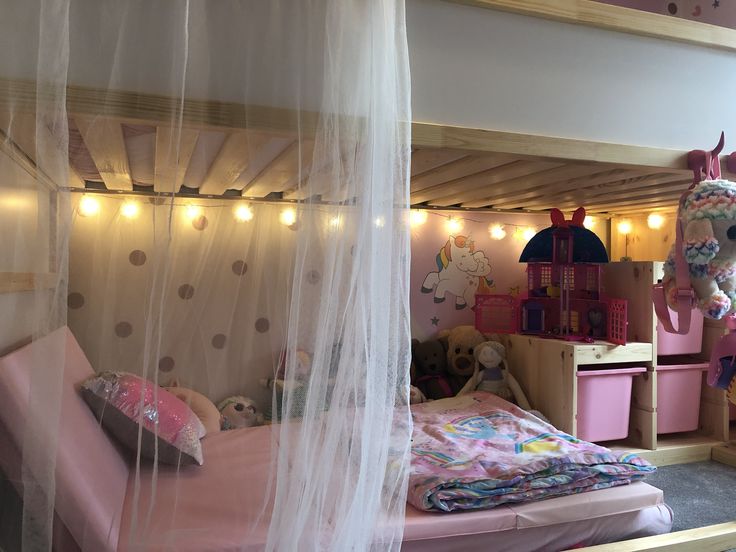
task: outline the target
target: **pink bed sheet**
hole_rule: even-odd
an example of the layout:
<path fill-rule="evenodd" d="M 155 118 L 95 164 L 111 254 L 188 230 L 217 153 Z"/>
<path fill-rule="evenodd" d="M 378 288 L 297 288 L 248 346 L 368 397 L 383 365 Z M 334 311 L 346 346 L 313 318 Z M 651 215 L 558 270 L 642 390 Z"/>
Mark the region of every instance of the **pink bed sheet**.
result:
<path fill-rule="evenodd" d="M 151 469 L 144 467 L 141 471 L 138 510 L 133 512 L 133 499 L 136 485 L 134 475 L 129 480 L 120 538 L 120 551 L 145 544 L 146 550 L 211 551 L 261 550 L 266 538 L 269 518 L 266 513 L 254 524 L 268 495 L 268 483 L 271 466 L 270 454 L 271 426 L 226 431 L 203 439 L 204 465 L 179 469 L 160 469 L 157 476 L 155 504 L 150 518 L 146 524 L 146 513 L 151 504 L 153 490 Z M 421 512 L 408 504 L 404 534 L 404 550 L 488 550 L 488 539 L 493 539 L 493 550 L 560 550 L 579 543 L 592 544 L 668 532 L 672 522 L 671 512 L 663 503 L 662 491 L 641 481 L 630 485 L 519 505 L 505 505 L 489 510 L 455 513 Z M 131 540 L 131 533 L 139 536 Z"/>

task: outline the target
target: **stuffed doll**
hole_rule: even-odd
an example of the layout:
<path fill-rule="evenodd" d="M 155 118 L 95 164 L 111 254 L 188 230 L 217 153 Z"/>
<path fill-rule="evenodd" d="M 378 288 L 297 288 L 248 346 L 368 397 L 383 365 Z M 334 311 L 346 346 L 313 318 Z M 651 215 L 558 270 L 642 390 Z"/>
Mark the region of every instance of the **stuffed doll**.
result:
<path fill-rule="evenodd" d="M 447 340 L 447 368 L 453 396 L 457 394 L 465 385 L 474 373 L 475 365 L 474 349 L 480 344 L 487 340 L 473 325 L 458 326 L 451 330 L 446 330 L 440 333 L 440 337 Z"/>
<path fill-rule="evenodd" d="M 412 340 L 412 362 L 416 374 L 412 384 L 429 400 L 434 400 L 454 396 L 448 377 L 447 366 L 447 353 L 441 340 L 431 340 L 421 343 L 417 340 Z"/>
<path fill-rule="evenodd" d="M 294 378 L 298 381 L 303 381 L 307 380 L 311 371 L 312 363 L 312 356 L 304 350 L 298 349 L 295 354 L 296 365 L 294 371 Z M 280 359 L 279 369 L 277 370 L 276 379 L 281 380 L 285 379 L 286 356 L 286 352 L 283 352 Z"/>
<path fill-rule="evenodd" d="M 410 389 L 410 404 L 418 404 L 423 403 L 427 401 L 427 399 L 423 392 L 418 388 L 411 384 Z"/>
<path fill-rule="evenodd" d="M 190 408 L 200 420 L 205 428 L 207 435 L 219 432 L 221 429 L 221 416 L 219 410 L 209 398 L 193 390 L 179 386 L 179 382 L 176 378 L 165 389 L 187 404 Z"/>
<path fill-rule="evenodd" d="M 697 306 L 707 318 L 720 319 L 736 310 L 736 184 L 725 180 L 704 180 L 696 185 L 682 203 L 678 215 L 684 233 L 682 246 L 685 260 L 689 270 L 689 280 L 697 298 Z M 663 285 L 670 308 L 676 309 L 677 283 L 675 277 L 675 252 L 673 247 L 664 268 Z"/>
<path fill-rule="evenodd" d="M 221 426 L 223 430 L 232 429 L 262 425 L 264 420 L 263 415 L 259 413 L 256 404 L 252 399 L 241 396 L 234 396 L 226 398 L 217 405 L 221 415 Z"/>

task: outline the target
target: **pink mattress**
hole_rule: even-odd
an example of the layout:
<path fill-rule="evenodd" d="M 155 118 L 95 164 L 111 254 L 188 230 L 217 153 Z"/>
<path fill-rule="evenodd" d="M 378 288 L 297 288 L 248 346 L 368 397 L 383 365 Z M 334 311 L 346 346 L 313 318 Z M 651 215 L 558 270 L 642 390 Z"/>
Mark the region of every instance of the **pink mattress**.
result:
<path fill-rule="evenodd" d="M 135 477 L 130 475 L 120 534 L 120 550 L 144 544 L 152 550 L 211 551 L 243 550 L 243 543 L 247 542 L 246 550 L 260 550 L 264 544 L 269 520 L 266 514 L 255 524 L 268 489 L 271 426 L 223 432 L 203 439 L 205 464 L 176 470 L 160 468 L 156 488 L 156 504 L 148 524 L 143 527 L 146 511 L 152 502 L 151 470 L 145 467 L 141 472 L 138 519 L 134 532 L 143 540 L 131 542 L 129 534 L 133 523 L 132 498 L 135 492 Z M 493 539 L 493 551 L 562 550 L 580 543 L 588 545 L 669 532 L 672 522 L 672 512 L 664 503 L 662 491 L 642 482 L 629 485 L 519 505 L 498 507 L 490 510 L 446 514 L 422 512 L 407 505 L 403 550 L 488 550 L 488 539 Z"/>

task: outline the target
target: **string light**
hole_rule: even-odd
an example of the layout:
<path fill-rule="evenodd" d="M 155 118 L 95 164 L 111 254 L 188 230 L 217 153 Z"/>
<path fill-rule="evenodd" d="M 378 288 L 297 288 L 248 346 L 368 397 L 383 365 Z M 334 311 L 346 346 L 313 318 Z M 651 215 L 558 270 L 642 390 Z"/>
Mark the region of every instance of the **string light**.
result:
<path fill-rule="evenodd" d="M 378 216 L 374 221 L 375 226 L 378 228 L 382 228 L 385 224 L 385 220 L 383 216 Z"/>
<path fill-rule="evenodd" d="M 591 216 L 585 216 L 583 223 L 583 226 L 587 229 L 592 229 L 595 225 L 595 219 Z"/>
<path fill-rule="evenodd" d="M 291 226 L 295 224 L 297 219 L 296 211 L 292 208 L 287 208 L 280 212 L 279 219 L 281 223 L 286 226 Z"/>
<path fill-rule="evenodd" d="M 250 206 L 246 204 L 241 204 L 236 207 L 234 211 L 236 220 L 242 222 L 253 220 L 254 214 Z"/>
<path fill-rule="evenodd" d="M 133 219 L 137 217 L 140 211 L 140 207 L 137 201 L 130 200 L 126 200 L 122 205 L 120 211 L 122 216 L 129 219 Z"/>
<path fill-rule="evenodd" d="M 447 231 L 451 234 L 455 234 L 461 231 L 463 227 L 463 223 L 462 219 L 450 216 L 446 222 L 446 227 Z"/>
<path fill-rule="evenodd" d="M 629 220 L 625 219 L 618 223 L 617 228 L 618 232 L 623 235 L 627 235 L 630 234 L 633 228 L 632 224 Z"/>
<path fill-rule="evenodd" d="M 328 225 L 331 230 L 339 230 L 342 226 L 342 218 L 339 214 L 335 216 L 330 218 L 328 222 Z"/>
<path fill-rule="evenodd" d="M 663 227 L 665 220 L 663 216 L 657 213 L 651 213 L 647 218 L 647 224 L 650 229 L 659 229 Z"/>
<path fill-rule="evenodd" d="M 537 233 L 535 229 L 531 227 L 528 227 L 524 229 L 523 228 L 522 235 L 523 240 L 527 242 L 533 238 L 536 234 Z"/>
<path fill-rule="evenodd" d="M 414 228 L 425 224 L 428 218 L 428 214 L 426 210 L 414 209 L 410 211 L 410 226 Z"/>
<path fill-rule="evenodd" d="M 185 207 L 185 215 L 189 220 L 193 220 L 202 214 L 202 208 L 196 205 L 190 204 Z"/>
<path fill-rule="evenodd" d="M 95 198 L 87 195 L 83 195 L 79 203 L 78 210 L 79 214 L 86 217 L 93 216 L 98 214 L 100 210 L 100 205 L 99 201 Z"/>
<path fill-rule="evenodd" d="M 495 240 L 501 240 L 505 238 L 507 234 L 502 225 L 497 224 L 495 225 L 491 225 L 489 229 L 490 237 Z"/>

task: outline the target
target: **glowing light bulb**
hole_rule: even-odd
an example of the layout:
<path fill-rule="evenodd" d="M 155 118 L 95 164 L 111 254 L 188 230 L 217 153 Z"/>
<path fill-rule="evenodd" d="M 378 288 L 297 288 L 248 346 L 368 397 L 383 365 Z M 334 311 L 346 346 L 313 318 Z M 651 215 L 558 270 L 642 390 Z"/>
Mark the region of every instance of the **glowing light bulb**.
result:
<path fill-rule="evenodd" d="M 384 227 L 385 223 L 385 219 L 383 216 L 379 216 L 375 218 L 374 223 L 377 228 L 381 228 Z"/>
<path fill-rule="evenodd" d="M 628 235 L 626 234 L 632 233 L 631 232 L 633 228 L 632 223 L 628 220 L 624 219 L 618 223 L 617 228 L 618 232 L 623 235 Z"/>
<path fill-rule="evenodd" d="M 342 224 L 342 217 L 338 215 L 331 217 L 328 221 L 328 227 L 332 230 L 337 230 L 341 228 Z"/>
<path fill-rule="evenodd" d="M 595 222 L 596 222 L 594 218 L 590 216 L 586 216 L 584 219 L 583 226 L 587 229 L 591 229 L 595 226 Z"/>
<path fill-rule="evenodd" d="M 665 220 L 663 216 L 657 213 L 651 213 L 647 218 L 647 224 L 650 229 L 659 229 L 663 227 Z"/>
<path fill-rule="evenodd" d="M 428 213 L 424 210 L 414 209 L 410 211 L 410 226 L 414 228 L 425 224 L 428 218 Z"/>
<path fill-rule="evenodd" d="M 120 212 L 123 217 L 130 219 L 136 218 L 140 211 L 140 207 L 138 201 L 128 200 L 123 203 L 121 207 Z"/>
<path fill-rule="evenodd" d="M 291 208 L 287 208 L 280 212 L 279 220 L 282 224 L 286 226 L 291 226 L 296 223 L 297 217 L 295 209 Z"/>
<path fill-rule="evenodd" d="M 78 210 L 79 214 L 86 217 L 93 216 L 98 214 L 100 210 L 100 204 L 98 200 L 90 196 L 85 195 L 81 199 L 79 203 Z"/>
<path fill-rule="evenodd" d="M 535 229 L 530 227 L 526 227 L 522 232 L 522 236 L 523 240 L 528 242 L 528 241 L 532 239 L 536 234 L 537 233 Z"/>
<path fill-rule="evenodd" d="M 461 231 L 463 227 L 463 223 L 461 219 L 450 216 L 445 223 L 447 231 L 451 234 L 454 234 Z"/>
<path fill-rule="evenodd" d="M 254 214 L 250 206 L 246 204 L 241 204 L 235 207 L 234 213 L 236 220 L 242 222 L 253 220 Z"/>
<path fill-rule="evenodd" d="M 495 240 L 501 240 L 505 238 L 507 234 L 502 225 L 498 224 L 492 225 L 489 229 L 490 237 Z"/>
<path fill-rule="evenodd" d="M 196 205 L 188 204 L 185 209 L 185 215 L 189 220 L 193 220 L 202 214 L 202 208 Z"/>

